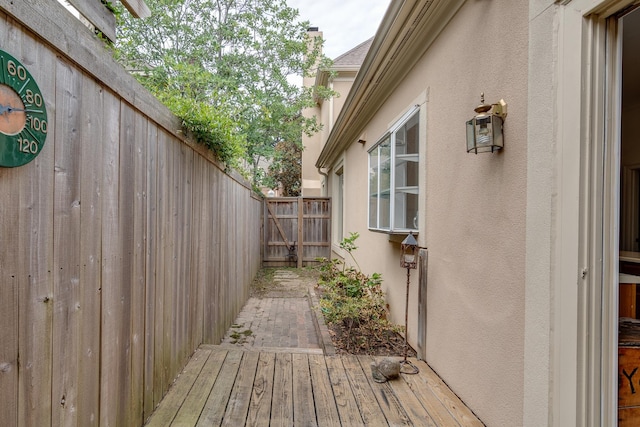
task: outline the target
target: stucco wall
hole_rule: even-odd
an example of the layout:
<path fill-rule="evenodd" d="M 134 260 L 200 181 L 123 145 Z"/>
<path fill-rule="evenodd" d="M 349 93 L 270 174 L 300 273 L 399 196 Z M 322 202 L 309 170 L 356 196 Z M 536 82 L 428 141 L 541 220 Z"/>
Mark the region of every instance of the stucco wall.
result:
<path fill-rule="evenodd" d="M 355 72 L 341 72 L 331 81 L 332 89 L 339 94 L 331 100 L 332 104 L 331 127 L 332 127 L 340 112 L 344 105 L 345 100 L 353 84 L 355 76 Z M 329 131 L 330 127 L 326 130 Z"/>
<path fill-rule="evenodd" d="M 303 146 L 302 157 L 302 196 L 322 196 L 322 182 L 320 174 L 315 166 L 315 162 L 322 148 L 320 133 L 309 136 L 303 134 L 302 141 Z M 305 117 L 320 116 L 321 112 L 320 108 L 313 108 L 302 111 Z"/>
<path fill-rule="evenodd" d="M 535 427 L 548 425 L 549 411 L 549 393 L 551 378 L 550 348 L 551 338 L 551 305 L 552 245 L 554 229 L 554 205 L 557 192 L 556 175 L 552 167 L 555 163 L 556 143 L 556 126 L 536 126 L 537 123 L 553 123 L 557 116 L 555 104 L 555 65 L 557 58 L 556 16 L 558 9 L 553 0 L 531 0 L 530 4 L 529 45 L 529 109 L 527 113 L 529 126 L 527 130 L 529 137 L 527 159 L 528 166 L 527 189 L 526 276 L 525 322 L 524 393 L 523 426 Z"/>
<path fill-rule="evenodd" d="M 423 65 L 430 87 L 428 141 L 427 243 L 429 250 L 427 357 L 430 364 L 488 425 L 519 425 L 522 421 L 524 334 L 524 301 L 527 131 L 528 9 L 527 2 L 495 1 L 467 2 L 431 49 L 429 62 Z M 484 92 L 487 102 L 496 102 L 503 97 L 508 104 L 508 116 L 505 123 L 505 150 L 497 155 L 471 155 L 464 151 L 464 120 L 472 115 L 480 92 Z M 484 49 L 478 49 L 478 41 L 486 41 Z"/>
<path fill-rule="evenodd" d="M 322 133 L 316 133 L 310 136 L 303 133 L 302 138 L 303 151 L 302 152 L 302 196 L 322 196 L 322 178 L 315 166 L 315 162 L 322 148 Z M 322 121 L 322 113 L 321 106 L 315 106 L 317 107 L 305 109 L 302 113 L 304 117 L 316 117 Z M 308 76 L 303 79 L 303 85 L 309 87 L 313 85 L 315 81 L 315 75 L 313 76 Z"/>
<path fill-rule="evenodd" d="M 488 425 L 513 426 L 522 424 L 524 357 L 525 237 L 527 166 L 528 3 L 509 0 L 468 1 L 365 129 L 367 145 L 352 144 L 345 154 L 345 232 L 358 231 L 361 235 L 355 255 L 365 272 L 382 272 L 393 321 L 404 324 L 405 272 L 399 266 L 399 244 L 390 242 L 389 235 L 367 231 L 367 152 L 399 115 L 407 111 L 421 94 L 425 94 L 427 112 L 426 143 L 422 140 L 420 150 L 426 150 L 426 174 L 421 186 L 421 198 L 426 198 L 426 226 L 420 230 L 419 243 L 429 249 L 427 328 L 427 361 L 447 383 L 477 414 Z M 505 123 L 505 149 L 499 154 L 467 154 L 465 148 L 465 123 L 474 113 L 482 91 L 491 104 L 502 98 L 508 103 L 508 116 Z M 417 273 L 413 273 L 410 294 L 409 339 L 415 346 L 417 327 Z"/>
<path fill-rule="evenodd" d="M 305 117 L 316 117 L 322 125 L 321 130 L 310 137 L 304 134 L 302 139 L 304 148 L 302 165 L 303 193 L 304 196 L 317 196 L 326 195 L 328 190 L 332 184 L 325 182 L 318 172 L 315 163 L 330 133 L 334 123 L 344 105 L 345 100 L 353 83 L 355 76 L 355 72 L 347 72 L 343 71 L 329 81 L 329 88 L 337 93 L 334 97 L 325 100 L 319 105 L 314 108 L 310 108 L 303 111 Z M 315 79 L 311 78 L 305 78 L 304 83 L 305 86 L 311 86 L 315 83 Z"/>

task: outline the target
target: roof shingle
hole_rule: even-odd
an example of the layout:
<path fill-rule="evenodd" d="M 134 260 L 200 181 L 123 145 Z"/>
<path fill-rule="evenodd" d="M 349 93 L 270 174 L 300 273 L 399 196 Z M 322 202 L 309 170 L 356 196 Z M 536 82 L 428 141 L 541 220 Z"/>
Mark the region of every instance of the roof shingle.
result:
<path fill-rule="evenodd" d="M 334 59 L 333 67 L 357 67 L 361 66 L 372 43 L 374 37 L 372 37 L 350 50 Z"/>

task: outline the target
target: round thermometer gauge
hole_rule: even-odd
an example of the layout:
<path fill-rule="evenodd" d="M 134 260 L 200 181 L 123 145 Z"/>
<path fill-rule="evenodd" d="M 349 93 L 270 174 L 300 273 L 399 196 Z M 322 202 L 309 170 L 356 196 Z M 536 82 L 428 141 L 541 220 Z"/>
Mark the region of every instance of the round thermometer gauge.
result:
<path fill-rule="evenodd" d="M 43 147 L 47 136 L 47 113 L 44 99 L 35 80 L 23 64 L 5 51 L 0 50 L 0 167 L 15 167 L 24 165 L 30 162 L 39 154 Z"/>

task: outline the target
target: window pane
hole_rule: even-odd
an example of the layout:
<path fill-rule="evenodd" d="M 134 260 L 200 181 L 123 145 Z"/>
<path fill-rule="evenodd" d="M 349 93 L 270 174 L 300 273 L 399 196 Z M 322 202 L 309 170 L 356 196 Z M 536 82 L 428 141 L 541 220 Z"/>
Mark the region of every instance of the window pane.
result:
<path fill-rule="evenodd" d="M 419 112 L 417 108 L 412 116 L 404 122 L 399 122 L 400 127 L 395 127 L 393 133 L 385 137 L 369 154 L 369 228 L 388 231 L 401 230 L 417 230 L 418 213 L 419 163 Z"/>
<path fill-rule="evenodd" d="M 418 204 L 419 196 L 416 189 L 415 193 L 403 192 L 398 191 L 395 195 L 394 229 L 418 229 Z"/>
<path fill-rule="evenodd" d="M 403 128 L 406 134 L 406 140 L 407 154 L 417 154 L 419 151 L 419 114 L 417 113 L 410 118 Z"/>
<path fill-rule="evenodd" d="M 336 222 L 338 242 L 342 241 L 343 237 L 343 221 L 344 199 L 344 176 L 343 169 L 340 169 L 337 175 L 338 197 L 337 204 L 338 202 L 337 211 L 337 215 Z"/>
<path fill-rule="evenodd" d="M 406 228 L 418 230 L 418 208 L 419 194 L 407 194 L 406 199 Z"/>
<path fill-rule="evenodd" d="M 378 148 L 377 148 L 370 152 L 369 159 L 369 228 L 377 228 L 378 206 L 379 165 L 378 164 L 379 159 L 378 152 Z"/>
<path fill-rule="evenodd" d="M 402 127 L 398 129 L 395 135 L 396 154 L 394 165 L 395 165 L 394 208 L 394 229 L 417 229 L 417 217 L 419 173 L 419 157 L 418 153 L 419 145 L 419 137 L 418 130 L 419 116 L 417 112 Z"/>
<path fill-rule="evenodd" d="M 384 229 L 390 229 L 390 211 L 391 205 L 390 201 L 391 185 L 391 149 L 390 140 L 389 138 L 380 144 L 379 150 L 380 156 L 380 177 L 379 206 L 379 228 Z"/>

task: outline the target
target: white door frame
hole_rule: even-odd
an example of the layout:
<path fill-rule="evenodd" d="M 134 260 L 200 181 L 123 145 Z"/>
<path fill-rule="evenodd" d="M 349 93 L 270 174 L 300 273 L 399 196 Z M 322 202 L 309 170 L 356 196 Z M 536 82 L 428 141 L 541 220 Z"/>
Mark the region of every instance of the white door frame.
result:
<path fill-rule="evenodd" d="M 617 425 L 617 390 L 618 254 L 620 152 L 620 68 L 618 64 L 620 56 L 616 20 L 608 18 L 638 0 L 574 0 L 564 2 L 560 8 L 558 33 L 557 148 L 558 196 L 552 259 L 551 316 L 550 362 L 552 373 L 551 383 L 550 424 L 565 426 Z"/>

